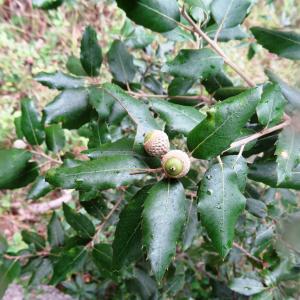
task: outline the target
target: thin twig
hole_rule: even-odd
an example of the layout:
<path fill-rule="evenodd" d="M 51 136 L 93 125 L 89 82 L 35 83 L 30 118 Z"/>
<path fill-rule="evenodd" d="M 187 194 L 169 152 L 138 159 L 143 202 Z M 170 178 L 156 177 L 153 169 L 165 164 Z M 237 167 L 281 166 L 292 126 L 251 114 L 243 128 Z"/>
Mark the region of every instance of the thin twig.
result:
<path fill-rule="evenodd" d="M 36 151 L 34 150 L 30 150 L 30 152 L 34 154 L 42 157 L 47 159 L 47 160 L 57 164 L 60 164 L 63 163 L 59 160 L 55 159 L 48 155 L 42 152 Z"/>
<path fill-rule="evenodd" d="M 223 152 L 225 152 L 228 151 L 232 149 L 238 148 L 247 144 L 261 137 L 284 128 L 290 125 L 291 124 L 291 120 L 289 117 L 287 120 L 280 124 L 270 128 L 266 128 L 261 131 L 249 136 L 245 138 L 235 142 L 231 144 L 229 148 Z"/>
<path fill-rule="evenodd" d="M 233 242 L 233 246 L 238 249 L 242 252 L 249 258 L 263 265 L 264 265 L 264 261 L 256 257 L 251 254 L 245 249 L 240 245 L 235 242 Z"/>

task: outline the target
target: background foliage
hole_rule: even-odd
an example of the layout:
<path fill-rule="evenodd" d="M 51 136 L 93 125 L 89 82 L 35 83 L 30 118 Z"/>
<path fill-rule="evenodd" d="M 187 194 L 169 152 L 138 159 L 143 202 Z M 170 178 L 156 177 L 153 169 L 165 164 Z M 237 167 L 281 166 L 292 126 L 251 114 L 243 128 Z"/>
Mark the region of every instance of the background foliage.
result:
<path fill-rule="evenodd" d="M 221 23 L 222 27 L 218 40 L 224 55 L 218 55 L 198 36 L 178 26 L 180 17 L 177 1 L 164 1 L 156 8 L 153 1 L 140 1 L 159 10 L 159 15 L 141 5 L 136 7 L 129 1 L 116 1 L 130 19 L 143 26 L 136 26 L 113 1 L 32 1 L 13 1 L 1 0 L 0 47 L 1 105 L 0 118 L 0 197 L 0 298 L 11 282 L 18 281 L 29 291 L 42 284 L 56 285 L 59 289 L 77 299 L 244 299 L 297 299 L 299 272 L 299 195 L 299 134 L 283 115 L 284 111 L 292 117 L 299 108 L 299 36 L 297 32 L 299 4 L 295 1 L 233 1 L 229 7 L 226 1 L 178 1 L 181 7 L 185 4 L 190 17 L 213 39 Z M 148 172 L 160 166 L 159 162 L 143 153 L 143 135 L 150 130 L 164 128 L 172 141 L 173 146 L 190 152 L 193 156 L 191 173 L 179 182 L 161 179 L 161 174 Z M 256 133 L 260 134 L 240 151 L 241 139 Z M 228 61 L 238 63 L 242 77 L 228 66 Z M 262 86 L 249 88 L 243 78 L 249 80 Z M 228 148 L 220 162 L 215 158 Z M 182 16 L 183 26 L 192 26 Z M 283 123 L 283 131 L 272 130 Z M 265 136 L 264 128 L 271 131 Z"/>

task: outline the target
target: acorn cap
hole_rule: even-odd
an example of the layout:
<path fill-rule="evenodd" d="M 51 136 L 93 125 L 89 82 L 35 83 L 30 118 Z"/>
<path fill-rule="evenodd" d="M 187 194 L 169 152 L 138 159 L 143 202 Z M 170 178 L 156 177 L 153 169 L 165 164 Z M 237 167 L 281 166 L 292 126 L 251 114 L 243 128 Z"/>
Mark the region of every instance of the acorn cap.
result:
<path fill-rule="evenodd" d="M 186 153 L 180 150 L 172 150 L 163 156 L 162 161 L 162 166 L 167 177 L 172 178 L 179 178 L 183 177 L 189 172 L 190 168 L 190 159 Z"/>
<path fill-rule="evenodd" d="M 156 156 L 160 157 L 168 152 L 170 148 L 169 138 L 165 132 L 158 130 L 154 130 L 150 132 L 149 132 L 145 135 L 144 142 L 144 148 L 147 153 L 152 156 Z"/>

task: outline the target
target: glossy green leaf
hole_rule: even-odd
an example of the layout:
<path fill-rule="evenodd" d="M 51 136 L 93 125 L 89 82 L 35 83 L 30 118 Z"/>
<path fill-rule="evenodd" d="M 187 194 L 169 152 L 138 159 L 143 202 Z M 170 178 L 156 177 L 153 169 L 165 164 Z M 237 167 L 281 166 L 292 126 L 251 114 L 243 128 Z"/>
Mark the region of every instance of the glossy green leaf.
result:
<path fill-rule="evenodd" d="M 294 168 L 300 163 L 300 133 L 295 130 L 294 128 L 290 127 L 286 127 L 279 135 L 277 143 L 275 155 L 277 156 L 277 164 L 278 184 L 279 184 L 288 180 L 292 177 L 292 173 Z"/>
<path fill-rule="evenodd" d="M 126 94 L 122 89 L 115 85 L 111 84 L 107 84 L 103 86 L 103 87 L 107 93 L 117 101 L 127 113 L 130 118 L 134 123 L 137 127 L 137 131 L 135 139 L 135 149 L 141 151 L 143 148 L 144 135 L 148 132 L 156 129 L 160 129 L 155 120 L 151 114 L 147 106 L 143 102 L 132 97 Z"/>
<path fill-rule="evenodd" d="M 194 157 L 204 159 L 210 159 L 220 154 L 229 147 L 232 142 L 241 135 L 241 130 L 253 114 L 260 99 L 261 93 L 261 88 L 253 88 L 237 96 L 229 98 L 222 102 L 217 104 L 207 112 L 207 118 L 192 130 L 188 136 L 188 147 Z"/>
<path fill-rule="evenodd" d="M 93 237 L 95 233 L 95 228 L 93 224 L 89 219 L 89 218 L 81 213 L 78 213 L 69 206 L 68 205 L 64 203 L 63 206 L 64 215 L 68 224 L 75 230 L 80 237 L 89 239 L 93 238 Z"/>
<path fill-rule="evenodd" d="M 231 28 L 236 26 L 242 23 L 246 15 L 251 4 L 251 0 L 214 0 L 211 7 L 212 14 L 216 22 L 224 28 Z"/>
<path fill-rule="evenodd" d="M 242 87 L 237 86 L 233 87 L 234 86 L 231 86 L 227 87 L 222 87 L 216 90 L 213 95 L 216 100 L 222 101 L 228 98 L 236 96 L 246 91 L 247 91 L 248 88 L 241 86 Z"/>
<path fill-rule="evenodd" d="M 86 72 L 88 75 L 93 77 L 99 75 L 99 71 L 103 60 L 102 52 L 101 48 L 98 43 L 96 31 L 90 26 L 87 26 L 84 33 L 81 41 L 81 45 L 80 60 L 83 68 Z"/>
<path fill-rule="evenodd" d="M 147 75 L 149 76 L 145 76 L 143 80 L 143 85 L 150 91 L 155 94 L 160 95 L 164 94 L 164 90 L 162 84 L 162 82 L 153 76 L 151 75 Z"/>
<path fill-rule="evenodd" d="M 21 232 L 23 241 L 28 245 L 33 244 L 38 251 L 43 250 L 45 247 L 45 239 L 41 236 L 34 232 L 32 231 L 24 230 Z"/>
<path fill-rule="evenodd" d="M 300 34 L 295 32 L 274 30 L 260 27 L 251 27 L 251 31 L 255 37 L 258 43 L 271 52 L 283 57 L 293 60 L 300 60 Z"/>
<path fill-rule="evenodd" d="M 71 249 L 67 251 L 62 252 L 58 259 L 55 262 L 53 268 L 53 275 L 51 279 L 49 284 L 55 285 L 62 281 L 66 279 L 67 275 L 73 271 L 75 269 L 85 260 L 87 253 L 85 248 L 83 247 L 77 247 Z"/>
<path fill-rule="evenodd" d="M 184 188 L 180 182 L 164 180 L 154 185 L 151 189 L 144 205 L 143 220 L 143 232 L 144 242 L 146 246 L 152 269 L 158 281 L 162 279 L 166 270 L 171 262 L 176 252 L 176 246 L 182 230 L 183 225 L 186 219 L 186 208 Z"/>
<path fill-rule="evenodd" d="M 61 72 L 49 73 L 42 72 L 37 74 L 34 78 L 35 80 L 43 85 L 48 87 L 52 89 L 64 90 L 65 89 L 79 88 L 84 86 L 84 80 L 80 78 L 69 75 Z"/>
<path fill-rule="evenodd" d="M 183 77 L 191 79 L 205 79 L 217 74 L 220 70 L 224 62 L 223 61 L 222 57 L 214 53 L 211 49 L 205 48 L 199 50 L 187 49 L 181 50 L 174 60 L 168 63 L 164 66 L 163 71 L 169 73 L 174 76 L 179 77 Z"/>
<path fill-rule="evenodd" d="M 32 4 L 34 8 L 45 9 L 43 10 L 55 9 L 61 5 L 63 4 L 64 0 L 32 0 Z"/>
<path fill-rule="evenodd" d="M 60 220 L 60 219 L 56 213 L 57 212 L 53 212 L 53 213 L 47 228 L 48 240 L 48 241 L 52 248 L 53 247 L 58 247 L 63 245 L 65 238 L 65 236 L 64 229 Z"/>
<path fill-rule="evenodd" d="M 232 246 L 235 226 L 238 218 L 245 208 L 246 200 L 242 194 L 239 187 L 238 177 L 235 171 L 227 165 L 215 164 L 207 171 L 201 184 L 198 195 L 198 207 L 200 214 L 200 219 L 202 224 L 206 229 L 214 247 L 223 258 L 226 257 Z"/>
<path fill-rule="evenodd" d="M 257 279 L 246 278 L 240 277 L 242 278 L 236 278 L 231 282 L 230 287 L 232 290 L 242 295 L 249 296 L 251 296 L 259 293 L 266 289 L 265 288 L 261 281 L 255 280 Z"/>
<path fill-rule="evenodd" d="M 51 185 L 47 182 L 46 182 L 44 177 L 43 176 L 39 176 L 34 183 L 28 193 L 26 199 L 36 200 L 42 197 L 43 197 L 49 193 L 53 189 Z"/>
<path fill-rule="evenodd" d="M 227 42 L 233 40 L 242 40 L 248 38 L 249 36 L 240 25 L 237 26 L 229 28 L 225 28 L 221 30 L 218 36 L 218 41 L 221 42 Z M 209 26 L 205 31 L 210 38 L 213 39 L 214 39 L 218 29 L 218 25 L 216 24 Z"/>
<path fill-rule="evenodd" d="M 141 179 L 143 176 L 139 174 L 132 174 L 148 167 L 145 164 L 133 156 L 120 155 L 116 155 L 111 157 L 104 157 L 91 161 L 83 161 L 77 166 L 69 168 L 70 167 L 62 167 L 57 169 L 53 169 L 48 172 L 46 177 L 47 181 L 56 186 L 68 189 L 76 188 L 79 189 L 97 189 L 102 190 L 131 184 Z"/>
<path fill-rule="evenodd" d="M 21 108 L 22 114 L 21 121 L 22 131 L 28 142 L 32 145 L 40 145 L 44 140 L 45 135 L 43 127 L 38 113 L 35 107 L 34 102 L 30 99 L 23 99 L 21 102 Z"/>
<path fill-rule="evenodd" d="M 121 41 L 117 40 L 115 40 L 112 45 L 108 53 L 108 61 L 109 67 L 114 79 L 118 82 L 120 82 L 126 84 L 131 83 L 135 77 L 136 69 L 135 65 L 133 63 L 133 57 L 128 51 L 125 46 Z"/>
<path fill-rule="evenodd" d="M 48 150 L 52 151 L 52 152 L 56 153 L 63 149 L 65 145 L 65 137 L 64 132 L 60 125 L 58 124 L 54 124 L 45 128 L 46 138 L 46 143 Z"/>
<path fill-rule="evenodd" d="M 88 130 L 89 128 L 89 134 L 88 139 L 89 137 L 88 147 L 93 149 L 101 147 L 101 145 L 108 143 L 111 139 L 109 132 L 108 124 L 106 122 L 102 122 L 98 120 L 93 120 L 93 121 L 89 123 Z"/>
<path fill-rule="evenodd" d="M 36 267 L 33 272 L 28 284 L 31 286 L 35 286 L 40 284 L 47 279 L 48 279 L 50 274 L 52 274 L 52 265 L 50 260 L 46 258 L 44 259 L 41 260 L 41 261 Z"/>
<path fill-rule="evenodd" d="M 289 85 L 274 73 L 270 70 L 268 68 L 265 72 L 266 74 L 272 82 L 277 83 L 280 87 L 281 91 L 284 96 L 288 101 L 294 108 L 300 109 L 300 89 L 298 89 Z M 293 111 L 293 109 L 290 110 Z"/>
<path fill-rule="evenodd" d="M 264 125 L 267 127 L 272 127 L 277 124 L 282 120 L 284 113 L 284 108 L 286 102 L 281 92 L 279 85 L 275 84 L 267 84 L 264 88 L 261 100 L 256 109 L 258 117 L 260 124 Z"/>
<path fill-rule="evenodd" d="M 154 100 L 154 99 L 150 101 L 151 108 L 159 115 L 159 117 L 166 122 L 168 128 L 167 130 L 171 132 L 181 133 L 187 135 L 191 130 L 205 119 L 205 114 L 194 108 L 182 105 L 174 104 L 167 101 L 161 100 Z"/>
<path fill-rule="evenodd" d="M 247 162 L 242 156 L 234 155 L 230 155 L 228 156 L 222 157 L 222 163 L 233 169 L 237 176 L 238 184 L 239 187 L 242 194 L 245 190 L 246 185 L 247 181 L 248 169 Z"/>
<path fill-rule="evenodd" d="M 83 68 L 81 63 L 80 59 L 75 56 L 72 55 L 68 57 L 68 62 L 67 60 L 66 66 L 67 70 L 71 73 L 78 76 L 87 76 L 87 74 Z"/>
<path fill-rule="evenodd" d="M 285 180 L 278 185 L 277 165 L 276 161 L 272 160 L 256 160 L 250 167 L 248 177 L 255 181 L 261 182 L 271 187 L 278 188 L 276 187 L 283 188 L 288 188 L 298 190 L 300 190 L 300 168 L 299 164 L 296 168 L 294 168 L 290 174 L 290 177 Z"/>
<path fill-rule="evenodd" d="M 16 259 L 17 260 L 8 261 L 4 261 L 0 266 L 0 275 L 1 273 L 0 280 L 0 298 L 2 299 L 8 286 L 20 275 L 21 271 L 21 266 L 18 260 Z"/>
<path fill-rule="evenodd" d="M 139 0 L 135 1 L 127 0 L 117 0 L 117 3 L 120 8 L 124 10 L 128 18 L 129 18 L 136 23 L 157 32 L 166 32 L 171 30 L 175 28 L 180 20 L 180 14 L 178 4 L 176 0 Z"/>
<path fill-rule="evenodd" d="M 88 97 L 88 91 L 84 89 L 72 89 L 64 91 L 56 97 L 53 101 L 46 105 L 43 112 L 44 116 L 43 117 L 46 124 L 58 123 L 62 123 L 63 128 L 72 129 L 76 129 L 80 127 L 84 124 L 88 122 L 90 118 L 91 108 L 89 104 Z"/>
<path fill-rule="evenodd" d="M 37 165 L 34 163 L 30 163 L 29 161 L 32 157 L 31 153 L 24 150 L 14 149 L 0 149 L 0 189 L 12 189 L 21 187 L 25 186 L 31 182 L 36 178 L 38 174 Z"/>
<path fill-rule="evenodd" d="M 154 35 L 153 35 L 147 31 L 142 27 L 138 26 L 137 25 L 134 29 L 134 31 L 129 35 L 127 37 L 124 42 L 127 47 L 135 49 L 141 49 L 145 48 L 152 43 L 154 39 Z"/>
<path fill-rule="evenodd" d="M 142 233 L 141 229 L 142 219 L 142 214 L 144 206 L 145 199 L 147 198 L 149 190 L 149 186 L 146 186 L 133 196 L 133 197 L 129 202 L 123 209 L 119 216 L 119 221 L 116 228 L 114 241 L 112 246 L 113 248 L 113 264 L 114 268 L 118 270 L 122 268 L 126 262 L 127 265 L 140 256 L 141 256 L 142 242 Z"/>
<path fill-rule="evenodd" d="M 98 150 L 93 150 L 88 152 L 87 155 L 92 159 L 97 159 L 102 157 L 118 155 L 129 155 L 131 156 L 135 153 L 131 150 L 133 149 L 134 140 L 126 138 L 122 138 L 124 139 L 117 140 L 116 142 L 103 144 L 96 149 Z"/>

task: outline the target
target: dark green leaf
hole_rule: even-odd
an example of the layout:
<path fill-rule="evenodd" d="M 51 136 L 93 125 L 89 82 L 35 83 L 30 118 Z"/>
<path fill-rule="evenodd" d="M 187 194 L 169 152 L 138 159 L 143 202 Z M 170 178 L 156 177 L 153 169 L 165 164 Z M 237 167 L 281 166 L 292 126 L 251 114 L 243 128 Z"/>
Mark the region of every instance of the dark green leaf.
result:
<path fill-rule="evenodd" d="M 53 247 L 57 247 L 62 246 L 64 242 L 65 236 L 64 230 L 61 222 L 58 216 L 54 211 L 52 215 L 52 216 L 47 228 L 48 237 L 48 241 L 51 246 Z"/>
<path fill-rule="evenodd" d="M 266 74 L 272 82 L 276 83 L 280 86 L 281 90 L 281 91 L 284 96 L 292 106 L 298 109 L 300 109 L 300 90 L 294 87 L 289 86 L 287 83 L 282 80 L 274 73 L 270 70 L 266 70 L 265 72 Z M 294 110 L 292 109 L 291 109 L 292 111 Z"/>
<path fill-rule="evenodd" d="M 187 49 L 181 50 L 174 60 L 168 63 L 164 66 L 163 71 L 169 73 L 174 76 L 179 77 L 183 77 L 191 79 L 206 79 L 212 76 L 217 74 L 220 70 L 224 62 L 223 61 L 222 57 L 214 53 L 211 49 L 204 48 L 197 50 Z"/>
<path fill-rule="evenodd" d="M 231 28 L 236 26 L 243 22 L 244 18 L 245 18 L 249 8 L 251 4 L 251 0 L 214 0 L 211 6 L 212 14 L 216 22 L 223 28 Z"/>
<path fill-rule="evenodd" d="M 199 223 L 197 213 L 197 205 L 192 201 L 188 201 L 187 204 L 187 220 L 183 233 L 183 248 L 185 251 L 191 246 L 194 239 L 197 234 L 198 224 Z"/>
<path fill-rule="evenodd" d="M 6 261 L 2 264 L 0 266 L 0 275 L 1 273 L 0 280 L 0 298 L 2 299 L 3 295 L 4 297 L 5 292 L 9 285 L 11 283 L 20 275 L 21 271 L 21 267 L 19 262 L 17 261 L 19 260 L 15 260 L 11 261 Z"/>
<path fill-rule="evenodd" d="M 34 163 L 27 162 L 32 158 L 32 154 L 24 150 L 14 149 L 0 149 L 0 189 L 12 189 L 22 187 L 30 183 L 36 178 L 38 174 L 37 165 Z"/>
<path fill-rule="evenodd" d="M 168 95 L 173 96 L 177 96 L 186 95 L 195 82 L 195 80 L 182 77 L 175 77 L 170 84 L 168 88 Z"/>
<path fill-rule="evenodd" d="M 63 4 L 64 0 L 32 0 L 32 4 L 34 8 L 45 9 L 43 10 L 55 9 L 61 5 Z"/>
<path fill-rule="evenodd" d="M 261 282 L 255 279 L 247 278 L 236 278 L 231 282 L 230 287 L 231 289 L 236 292 L 243 295 L 248 296 L 254 295 L 259 293 L 263 291 L 265 288 Z"/>
<path fill-rule="evenodd" d="M 168 127 L 168 130 L 172 132 L 183 133 L 181 134 L 187 135 L 191 130 L 205 119 L 205 114 L 196 109 L 192 107 L 185 106 L 171 103 L 167 101 L 161 100 L 150 100 L 151 109 L 158 113 L 159 117 L 165 121 Z"/>
<path fill-rule="evenodd" d="M 122 89 L 115 85 L 109 84 L 103 85 L 103 87 L 107 93 L 117 101 L 123 108 L 128 114 L 131 119 L 137 127 L 137 133 L 135 139 L 135 149 L 141 151 L 143 147 L 144 136 L 146 133 L 155 129 L 160 129 L 155 120 L 151 114 L 147 106 L 142 102 L 126 94 Z"/>
<path fill-rule="evenodd" d="M 106 122 L 96 121 L 96 120 L 89 123 L 89 137 L 88 135 L 89 140 L 88 144 L 88 148 L 98 148 L 102 145 L 109 142 L 111 139 L 109 132 L 108 124 Z"/>
<path fill-rule="evenodd" d="M 44 177 L 43 176 L 39 176 L 34 183 L 28 193 L 26 198 L 29 199 L 36 200 L 48 194 L 53 189 L 51 185 L 47 182 L 46 182 Z"/>
<path fill-rule="evenodd" d="M 234 86 L 236 87 L 224 87 L 217 89 L 214 93 L 214 98 L 217 100 L 221 101 L 226 99 L 230 97 L 236 96 L 246 91 L 248 89 L 244 87 Z"/>
<path fill-rule="evenodd" d="M 201 184 L 198 196 L 198 207 L 200 214 L 201 223 L 206 229 L 214 247 L 223 258 L 226 257 L 232 246 L 235 226 L 239 216 L 243 211 L 245 207 L 246 201 L 245 197 L 241 194 L 238 181 L 238 177 L 235 171 L 226 164 L 223 165 L 215 164 L 207 171 Z"/>
<path fill-rule="evenodd" d="M 83 35 L 81 42 L 81 50 L 80 57 L 81 65 L 88 75 L 93 77 L 99 75 L 99 71 L 103 60 L 101 47 L 98 45 L 97 34 L 95 30 L 90 26 L 87 26 Z"/>
<path fill-rule="evenodd" d="M 207 118 L 192 130 L 188 136 L 188 146 L 194 157 L 204 159 L 209 159 L 218 155 L 228 148 L 233 141 L 241 135 L 241 130 L 253 114 L 260 99 L 261 93 L 261 88 L 253 88 L 237 96 L 229 98 L 222 102 L 217 104 L 207 112 Z"/>
<path fill-rule="evenodd" d="M 29 285 L 40 285 L 43 280 L 48 279 L 48 277 L 52 272 L 52 265 L 49 259 L 43 259 L 37 267 L 35 268 L 33 273 L 29 281 Z"/>
<path fill-rule="evenodd" d="M 260 124 L 264 125 L 267 127 L 272 127 L 277 124 L 282 120 L 284 113 L 284 108 L 286 102 L 281 92 L 279 85 L 275 84 L 267 84 L 264 88 L 261 100 L 256 109 L 258 117 Z"/>
<path fill-rule="evenodd" d="M 126 40 L 124 42 L 128 48 L 141 49 L 145 48 L 153 42 L 154 38 L 154 36 L 143 28 L 144 27 L 137 26 L 131 34 L 127 36 Z"/>
<path fill-rule="evenodd" d="M 50 281 L 50 284 L 55 285 L 64 280 L 68 274 L 78 267 L 85 259 L 86 257 L 86 249 L 82 247 L 77 247 L 71 249 L 67 251 L 64 251 L 54 264 L 53 276 L 52 277 Z"/>
<path fill-rule="evenodd" d="M 280 184 L 291 179 L 294 168 L 300 163 L 300 133 L 295 129 L 291 127 L 285 127 L 279 135 L 275 154 L 277 157 L 277 166 L 278 184 Z"/>
<path fill-rule="evenodd" d="M 153 271 L 158 281 L 161 280 L 172 259 L 176 252 L 176 245 L 180 236 L 182 228 L 186 218 L 186 200 L 183 186 L 180 182 L 164 180 L 158 183 L 152 187 L 145 202 L 143 216 L 143 230 L 144 240 Z"/>
<path fill-rule="evenodd" d="M 40 145 L 44 140 L 45 135 L 43 127 L 40 118 L 36 109 L 34 103 L 31 99 L 23 99 L 21 102 L 21 107 L 22 115 L 21 119 L 22 131 L 28 142 L 32 145 Z"/>
<path fill-rule="evenodd" d="M 136 68 L 134 64 L 133 63 L 133 57 L 128 51 L 125 46 L 121 41 L 117 40 L 115 40 L 112 45 L 108 53 L 108 59 L 109 67 L 114 79 L 119 82 L 126 84 L 131 83 L 133 80 L 136 72 Z"/>
<path fill-rule="evenodd" d="M 46 124 L 57 123 L 62 122 L 63 128 L 72 129 L 76 129 L 80 127 L 84 124 L 88 122 L 90 118 L 91 108 L 89 104 L 88 97 L 88 91 L 84 89 L 71 89 L 64 91 L 55 98 L 51 103 L 47 104 L 44 110 L 44 120 Z"/>
<path fill-rule="evenodd" d="M 233 87 L 233 83 L 232 82 L 226 75 L 223 71 L 221 71 L 215 75 L 210 77 L 202 82 L 206 89 L 209 94 L 212 94 L 217 90 L 221 88 L 229 87 Z"/>
<path fill-rule="evenodd" d="M 120 8 L 124 10 L 128 18 L 129 18 L 138 24 L 157 32 L 166 32 L 171 30 L 175 28 L 180 20 L 180 14 L 178 4 L 176 0 L 138 0 L 134 1 L 128 0 L 117 0 L 117 3 Z"/>
<path fill-rule="evenodd" d="M 259 27 L 251 27 L 251 31 L 255 37 L 258 43 L 271 52 L 283 57 L 294 60 L 300 60 L 300 34 L 296 33 L 297 32 L 273 30 L 265 28 Z"/>
<path fill-rule="evenodd" d="M 95 228 L 93 224 L 89 219 L 88 217 L 80 213 L 78 213 L 69 206 L 68 205 L 64 203 L 63 206 L 64 215 L 68 224 L 75 230 L 80 237 L 85 238 L 93 238 L 93 237 L 95 233 Z"/>
<path fill-rule="evenodd" d="M 41 236 L 34 232 L 26 230 L 24 230 L 21 232 L 23 241 L 28 245 L 33 244 L 38 251 L 43 250 L 45 247 L 45 239 Z"/>
<path fill-rule="evenodd" d="M 126 280 L 126 286 L 130 292 L 131 293 L 136 295 L 142 300 L 158 300 L 158 288 L 156 282 L 150 277 L 148 273 L 147 273 L 141 269 L 134 269 L 133 275 L 130 279 Z"/>
<path fill-rule="evenodd" d="M 8 247 L 8 243 L 5 236 L 0 233 L 0 256 L 4 253 L 5 253 Z"/>
<path fill-rule="evenodd" d="M 160 95 L 164 94 L 164 90 L 162 84 L 162 82 L 157 79 L 153 76 L 151 75 L 149 75 L 145 77 L 143 81 L 144 86 L 150 91 L 155 94 Z"/>
<path fill-rule="evenodd" d="M 102 274 L 105 276 L 111 277 L 112 271 L 112 254 L 113 256 L 112 246 L 108 244 L 98 244 L 94 246 L 92 253 L 93 260 L 95 264 Z"/>
<path fill-rule="evenodd" d="M 74 188 L 87 190 L 88 189 L 97 189 L 102 190 L 131 184 L 142 179 L 143 175 L 133 173 L 143 170 L 147 168 L 145 164 L 133 156 L 119 155 L 108 157 L 103 157 L 96 160 L 82 162 L 77 166 L 69 168 L 70 167 L 64 167 L 48 171 L 46 178 L 49 182 L 55 186 L 59 186 L 68 189 Z"/>
<path fill-rule="evenodd" d="M 87 76 L 87 74 L 83 68 L 81 64 L 81 63 L 80 59 L 72 55 L 68 57 L 68 60 L 66 66 L 67 70 L 71 73 L 78 76 Z"/>
<path fill-rule="evenodd" d="M 229 28 L 225 28 L 221 30 L 218 36 L 218 41 L 223 42 L 227 42 L 231 40 L 240 40 L 248 38 L 249 36 L 243 29 L 240 25 L 237 26 Z M 210 26 L 205 30 L 208 35 L 211 39 L 214 39 L 218 28 L 218 25 L 216 24 Z"/>
<path fill-rule="evenodd" d="M 65 145 L 65 137 L 64 132 L 60 125 L 58 124 L 54 124 L 45 128 L 46 138 L 46 143 L 48 150 L 52 151 L 52 152 L 56 153 L 63 149 Z"/>
<path fill-rule="evenodd" d="M 253 215 L 260 218 L 265 218 L 267 215 L 267 207 L 264 202 L 261 201 L 256 199 L 251 198 L 247 198 L 246 207 L 247 210 Z"/>
<path fill-rule="evenodd" d="M 76 88 L 83 87 L 85 83 L 83 79 L 72 76 L 61 72 L 49 73 L 42 72 L 37 74 L 34 78 L 37 81 L 43 85 L 48 87 L 52 89 L 56 89 L 60 90 Z"/>
<path fill-rule="evenodd" d="M 141 251 L 142 245 L 141 241 L 142 237 L 141 227 L 144 202 L 148 195 L 149 187 L 145 187 L 136 194 L 132 198 L 122 211 L 119 217 L 119 221 L 116 228 L 114 241 L 113 242 L 113 264 L 114 268 L 118 270 L 122 268 L 126 261 L 127 265 L 140 256 L 141 256 Z"/>
<path fill-rule="evenodd" d="M 289 188 L 291 189 L 300 190 L 300 166 L 298 165 L 291 173 L 289 178 L 279 184 L 278 185 L 277 168 L 277 163 L 273 160 L 258 160 L 253 164 L 251 165 L 248 177 L 253 180 L 269 185 L 271 187 Z"/>

